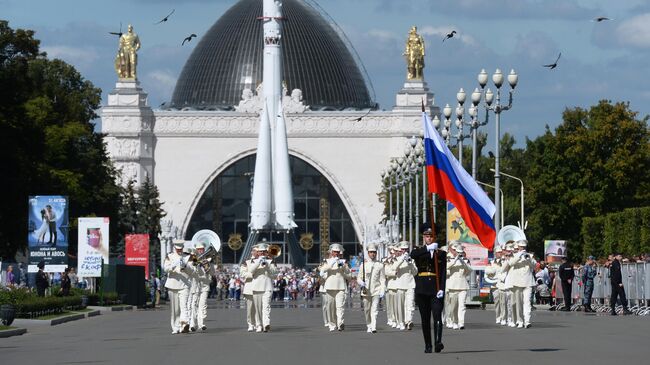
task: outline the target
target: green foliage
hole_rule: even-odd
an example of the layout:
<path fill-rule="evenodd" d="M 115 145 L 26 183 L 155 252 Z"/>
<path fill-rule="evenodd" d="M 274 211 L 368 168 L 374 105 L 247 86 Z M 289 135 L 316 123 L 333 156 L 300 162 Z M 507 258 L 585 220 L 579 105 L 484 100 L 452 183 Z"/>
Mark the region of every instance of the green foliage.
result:
<path fill-rule="evenodd" d="M 525 181 L 526 186 L 529 227 L 527 234 L 532 242 L 540 242 L 546 239 L 567 239 L 574 245 L 580 242 L 585 242 L 584 250 L 570 250 L 574 255 L 593 250 L 606 253 L 619 248 L 628 253 L 636 250 L 632 230 L 621 240 L 621 233 L 604 229 L 603 234 L 606 244 L 602 247 L 590 239 L 584 241 L 581 232 L 594 232 L 593 222 L 583 226 L 583 217 L 596 217 L 630 208 L 650 205 L 650 135 L 646 118 L 639 120 L 636 112 L 631 111 L 627 103 L 612 103 L 608 101 L 602 101 L 588 110 L 578 108 L 565 110 L 562 121 L 553 134 L 548 127 L 545 134 L 527 143 L 525 158 L 528 168 Z M 611 216 L 604 227 L 622 227 L 617 216 Z"/>
<path fill-rule="evenodd" d="M 32 318 L 41 316 L 47 314 L 60 313 L 67 310 L 73 310 L 81 308 L 82 295 L 88 296 L 88 305 L 98 305 L 100 300 L 100 295 L 96 293 L 91 293 L 85 290 L 73 288 L 70 296 L 60 296 L 56 295 L 47 297 L 39 297 L 33 292 L 26 288 L 17 288 L 13 289 L 0 289 L 0 305 L 5 304 L 12 304 L 16 309 L 16 318 Z M 104 293 L 104 304 L 107 305 L 119 304 L 118 294 L 113 292 L 108 293 Z M 58 289 L 53 287 L 52 292 L 57 293 Z"/>
<path fill-rule="evenodd" d="M 626 209 L 620 212 L 612 213 L 600 217 L 588 218 L 583 218 L 581 234 L 583 238 L 584 244 L 582 252 L 583 258 L 589 255 L 593 255 L 597 257 L 603 257 L 616 251 L 620 251 L 627 256 L 632 256 L 650 252 L 650 207 L 643 207 L 641 208 L 632 208 Z"/>
<path fill-rule="evenodd" d="M 86 80 L 71 66 L 60 60 L 49 60 L 44 53 L 39 53 L 39 41 L 33 38 L 33 31 L 11 29 L 6 21 L 0 21 L 0 119 L 0 153 L 4 161 L 0 165 L 1 187 L 6 197 L 0 207 L 0 256 L 11 259 L 17 251 L 26 248 L 25 218 L 27 214 L 27 200 L 29 195 L 68 195 L 70 200 L 69 211 L 71 224 L 80 216 L 101 216 L 116 217 L 121 204 L 120 193 L 121 189 L 115 182 L 116 173 L 106 153 L 103 136 L 93 132 L 94 126 L 91 121 L 97 117 L 96 111 L 100 104 L 101 91 Z M 76 231 L 72 228 L 69 233 L 70 249 L 76 250 Z M 117 237 L 117 221 L 112 221 L 111 242 Z"/>

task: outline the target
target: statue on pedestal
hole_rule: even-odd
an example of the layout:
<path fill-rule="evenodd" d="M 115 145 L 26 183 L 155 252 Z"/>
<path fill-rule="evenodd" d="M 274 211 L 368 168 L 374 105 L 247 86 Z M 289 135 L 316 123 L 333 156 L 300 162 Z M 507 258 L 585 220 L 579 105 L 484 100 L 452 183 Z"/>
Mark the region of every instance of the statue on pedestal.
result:
<path fill-rule="evenodd" d="M 117 74 L 120 79 L 136 80 L 137 55 L 137 51 L 140 49 L 141 45 L 139 38 L 133 31 L 133 26 L 129 24 L 127 33 L 120 36 L 118 52 L 115 61 L 115 69 Z"/>
<path fill-rule="evenodd" d="M 410 30 L 406 45 L 405 51 L 403 55 L 405 56 L 407 65 L 407 80 L 422 80 L 423 78 L 424 61 L 425 51 L 425 45 L 423 37 L 417 33 L 417 27 L 413 26 Z"/>

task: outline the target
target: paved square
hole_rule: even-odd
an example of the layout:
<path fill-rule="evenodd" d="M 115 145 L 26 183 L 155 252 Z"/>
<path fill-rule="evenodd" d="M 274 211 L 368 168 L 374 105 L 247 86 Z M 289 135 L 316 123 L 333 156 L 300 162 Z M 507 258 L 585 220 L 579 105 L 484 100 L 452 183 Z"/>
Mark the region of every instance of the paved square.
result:
<path fill-rule="evenodd" d="M 346 329 L 342 332 L 329 332 L 322 324 L 322 313 L 317 304 L 307 306 L 301 301 L 296 304 L 275 304 L 272 313 L 272 328 L 270 333 L 248 333 L 245 329 L 245 310 L 227 302 L 210 302 L 207 332 L 182 335 L 171 335 L 168 310 L 139 310 L 132 312 L 116 312 L 56 326 L 46 326 L 30 329 L 26 335 L 0 340 L 0 352 L 3 364 L 19 363 L 40 364 L 94 364 L 99 363 L 142 364 L 306 364 L 371 364 L 421 364 L 429 362 L 464 364 L 548 364 L 572 363 L 607 364 L 646 363 L 649 355 L 649 317 L 596 315 L 542 311 L 534 312 L 533 327 L 529 329 L 504 328 L 494 324 L 494 313 L 489 310 L 467 310 L 465 331 L 445 330 L 443 336 L 445 350 L 439 354 L 425 354 L 417 310 L 416 327 L 411 331 L 398 331 L 386 326 L 385 312 L 379 312 L 378 334 L 366 334 L 361 310 L 357 301 L 346 312 Z"/>

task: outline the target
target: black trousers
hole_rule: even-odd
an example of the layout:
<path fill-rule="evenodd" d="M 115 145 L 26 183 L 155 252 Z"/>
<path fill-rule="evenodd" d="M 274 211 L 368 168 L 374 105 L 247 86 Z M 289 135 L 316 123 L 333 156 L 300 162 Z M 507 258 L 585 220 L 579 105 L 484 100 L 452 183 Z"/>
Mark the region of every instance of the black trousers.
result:
<path fill-rule="evenodd" d="M 418 307 L 421 316 L 422 328 L 424 338 L 425 346 L 432 346 L 431 335 L 431 317 L 433 314 L 434 332 L 434 337 L 435 343 L 441 343 L 443 323 L 442 320 L 442 313 L 444 306 L 444 298 L 438 298 L 434 295 L 416 294 L 415 297 L 415 301 Z"/>
<path fill-rule="evenodd" d="M 49 243 L 57 243 L 57 239 L 56 222 L 50 222 L 48 223 L 50 234 Z"/>
<path fill-rule="evenodd" d="M 571 302 L 572 297 L 571 299 L 572 284 L 566 281 L 561 281 L 562 286 L 562 290 L 564 298 L 565 306 L 566 308 L 570 308 L 572 303 Z"/>
<path fill-rule="evenodd" d="M 612 284 L 612 288 L 610 301 L 610 305 L 612 309 L 612 312 L 616 312 L 614 310 L 616 306 L 617 300 L 617 298 L 620 299 L 621 304 L 623 305 L 624 309 L 627 309 L 627 301 L 625 292 L 624 287 L 617 285 Z"/>

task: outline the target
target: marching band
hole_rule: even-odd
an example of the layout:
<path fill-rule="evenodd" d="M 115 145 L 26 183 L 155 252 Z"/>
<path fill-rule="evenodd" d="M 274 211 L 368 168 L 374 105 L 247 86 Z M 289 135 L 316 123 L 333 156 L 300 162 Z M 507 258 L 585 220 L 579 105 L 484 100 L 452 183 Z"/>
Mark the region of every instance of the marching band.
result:
<path fill-rule="evenodd" d="M 465 307 L 472 268 L 461 242 L 453 241 L 439 249 L 431 227 L 425 224 L 422 228 L 423 243 L 411 251 L 409 241 L 388 245 L 386 258 L 379 262 L 377 245 L 366 244 L 364 258 L 356 275 L 368 333 L 376 333 L 380 302 L 384 302 L 388 325 L 399 330 L 411 330 L 413 326 L 413 315 L 416 305 L 420 311 L 426 352 L 442 352 L 442 329 L 445 323 L 448 328 L 465 329 Z M 207 301 L 211 279 L 215 272 L 214 260 L 220 247 L 220 241 L 214 232 L 203 230 L 192 239 L 194 247 L 187 247 L 184 240 L 173 240 L 174 250 L 165 257 L 163 268 L 167 275 L 165 286 L 169 292 L 172 334 L 206 331 Z M 485 281 L 491 285 L 495 306 L 495 320 L 497 325 L 524 328 L 531 327 L 531 303 L 532 289 L 535 285 L 533 272 L 536 262 L 532 254 L 526 251 L 527 241 L 522 237 L 495 246 L 494 257 L 485 269 Z M 274 259 L 282 254 L 279 246 L 262 242 L 253 247 L 250 259 L 243 261 L 238 275 L 244 280 L 243 294 L 246 305 L 247 331 L 252 332 L 269 332 L 273 281 L 278 271 Z M 350 264 L 342 257 L 343 245 L 334 243 L 329 246 L 329 257 L 321 262 L 317 269 L 324 327 L 333 332 L 345 330 L 345 308 L 348 284 L 352 277 Z M 433 314 L 433 342 L 431 336 L 431 318 Z"/>

